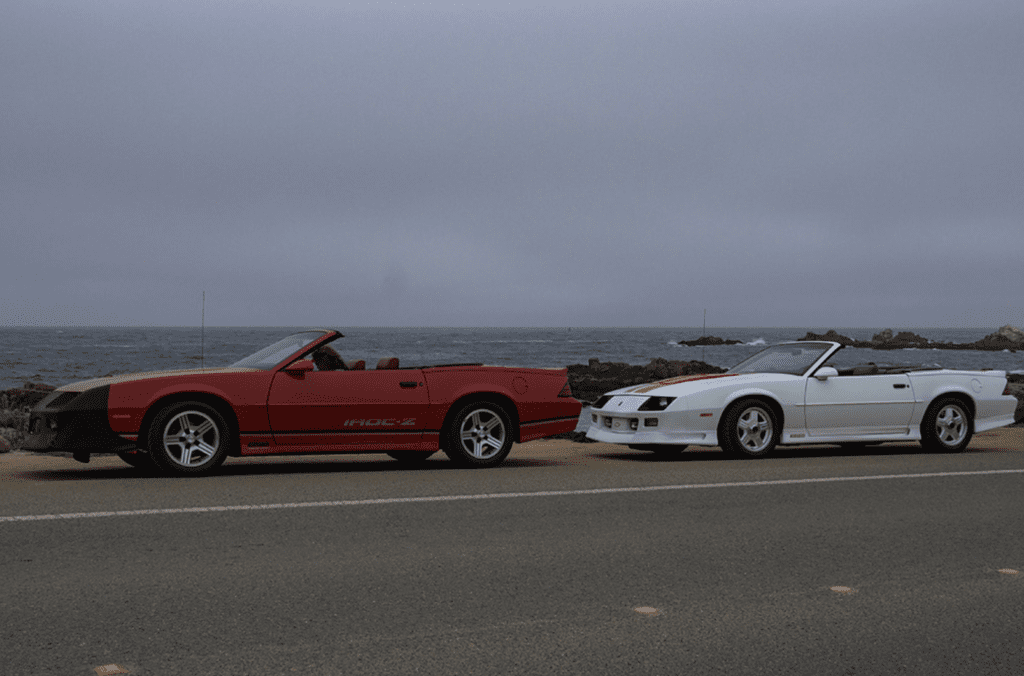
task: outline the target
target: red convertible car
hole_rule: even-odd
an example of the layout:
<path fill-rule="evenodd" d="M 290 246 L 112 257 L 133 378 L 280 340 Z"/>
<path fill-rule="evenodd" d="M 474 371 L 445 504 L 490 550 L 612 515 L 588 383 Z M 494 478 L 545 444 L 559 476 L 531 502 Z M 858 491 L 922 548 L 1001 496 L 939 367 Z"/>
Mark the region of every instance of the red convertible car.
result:
<path fill-rule="evenodd" d="M 71 451 L 76 459 L 87 463 L 91 452 L 113 451 L 133 466 L 153 465 L 168 474 L 199 475 L 211 472 L 229 456 L 357 452 L 385 453 L 403 461 L 418 462 L 441 448 L 452 461 L 464 467 L 493 467 L 503 462 L 513 444 L 574 430 L 582 405 L 572 396 L 565 369 L 517 368 L 461 364 L 400 368 L 398 358 L 383 359 L 368 370 L 363 360 L 344 360 L 329 344 L 343 335 L 335 330 L 314 330 L 293 334 L 228 367 L 118 375 L 70 384 L 57 388 L 31 411 L 30 435 L 22 447 L 38 451 Z"/>

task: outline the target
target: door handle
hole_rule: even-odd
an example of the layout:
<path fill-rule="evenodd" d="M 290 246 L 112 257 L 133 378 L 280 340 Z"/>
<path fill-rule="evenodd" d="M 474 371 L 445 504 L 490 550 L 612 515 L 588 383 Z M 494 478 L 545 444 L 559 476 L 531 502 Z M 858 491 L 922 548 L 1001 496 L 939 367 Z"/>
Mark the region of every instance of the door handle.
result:
<path fill-rule="evenodd" d="M 905 384 L 897 383 L 892 386 L 896 389 L 902 389 L 907 387 L 907 385 Z"/>
<path fill-rule="evenodd" d="M 402 381 L 399 383 L 401 387 L 406 388 L 414 388 L 418 385 L 416 381 Z"/>

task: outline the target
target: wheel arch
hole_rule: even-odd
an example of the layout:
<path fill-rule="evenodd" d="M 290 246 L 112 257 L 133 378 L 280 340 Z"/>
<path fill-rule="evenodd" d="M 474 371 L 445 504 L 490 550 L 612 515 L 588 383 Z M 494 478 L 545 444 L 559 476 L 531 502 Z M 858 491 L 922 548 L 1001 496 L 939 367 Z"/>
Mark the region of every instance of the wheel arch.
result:
<path fill-rule="evenodd" d="M 513 430 L 513 438 L 516 443 L 520 443 L 520 423 L 518 409 L 514 401 L 508 396 L 501 393 L 487 391 L 489 392 L 476 392 L 461 396 L 450 404 L 443 420 L 440 433 L 443 439 L 445 433 L 449 428 L 456 413 L 465 405 L 471 403 L 491 403 L 501 406 L 510 419 Z"/>
<path fill-rule="evenodd" d="M 954 399 L 959 401 L 967 407 L 967 411 L 969 415 L 969 422 L 973 433 L 977 410 L 977 406 L 975 400 L 967 393 L 961 390 L 948 390 L 933 395 L 931 399 L 923 409 L 926 413 L 938 401 L 942 399 Z M 922 414 L 922 425 L 924 418 L 924 414 Z"/>
<path fill-rule="evenodd" d="M 224 398 L 205 392 L 187 391 L 173 393 L 160 398 L 152 403 L 144 415 L 140 425 L 139 438 L 140 442 L 149 437 L 151 425 L 159 412 L 168 406 L 179 403 L 193 401 L 205 404 L 217 410 L 228 425 L 230 434 L 228 455 L 237 457 L 240 453 L 239 441 L 239 424 L 233 408 Z"/>
<path fill-rule="evenodd" d="M 742 393 L 724 404 L 716 430 L 719 439 L 723 439 L 723 427 L 727 412 L 732 408 L 745 402 L 754 401 L 758 401 L 769 407 L 775 415 L 778 421 L 780 438 L 785 428 L 785 416 L 782 404 L 775 397 L 763 392 Z"/>

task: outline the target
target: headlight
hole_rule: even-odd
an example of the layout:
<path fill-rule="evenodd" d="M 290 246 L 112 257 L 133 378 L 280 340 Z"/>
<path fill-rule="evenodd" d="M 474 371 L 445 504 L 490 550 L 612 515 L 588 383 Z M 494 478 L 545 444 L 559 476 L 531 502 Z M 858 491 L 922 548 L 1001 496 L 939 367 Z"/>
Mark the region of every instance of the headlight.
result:
<path fill-rule="evenodd" d="M 604 395 L 595 402 L 592 407 L 598 409 L 603 408 L 604 405 L 608 403 L 612 397 L 609 395 Z"/>
<path fill-rule="evenodd" d="M 653 396 L 655 397 L 650 397 L 637 409 L 640 411 L 664 411 L 675 399 L 675 397 L 663 397 Z"/>

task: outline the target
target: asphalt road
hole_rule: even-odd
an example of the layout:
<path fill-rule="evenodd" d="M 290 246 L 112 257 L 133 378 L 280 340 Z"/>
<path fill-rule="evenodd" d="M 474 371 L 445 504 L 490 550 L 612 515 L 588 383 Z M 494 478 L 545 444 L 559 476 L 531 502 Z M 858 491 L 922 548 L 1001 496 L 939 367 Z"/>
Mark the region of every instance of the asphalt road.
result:
<path fill-rule="evenodd" d="M 231 460 L 216 477 L 177 480 L 146 475 L 107 457 L 83 466 L 69 459 L 15 454 L 0 455 L 0 675 L 95 674 L 96 668 L 116 663 L 132 674 L 420 674 L 541 673 L 617 674 L 1021 674 L 1024 660 L 1024 428 L 980 434 L 963 455 L 924 454 L 914 445 L 880 447 L 851 454 L 832 447 L 782 449 L 777 457 L 756 461 L 731 460 L 712 450 L 668 460 L 610 445 L 544 441 L 517 446 L 507 464 L 492 470 L 454 470 L 441 454 L 421 469 L 408 469 L 382 455 Z"/>

